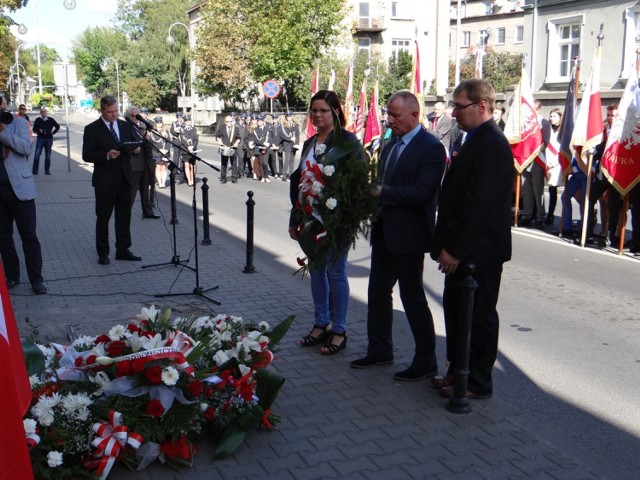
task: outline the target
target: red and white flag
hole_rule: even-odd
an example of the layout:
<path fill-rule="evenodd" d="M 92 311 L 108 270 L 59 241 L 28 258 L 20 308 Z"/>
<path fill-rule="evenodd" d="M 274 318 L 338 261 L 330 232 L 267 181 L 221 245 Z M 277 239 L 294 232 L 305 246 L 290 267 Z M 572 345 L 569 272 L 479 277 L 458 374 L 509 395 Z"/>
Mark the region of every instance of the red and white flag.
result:
<path fill-rule="evenodd" d="M 315 69 L 311 87 L 311 99 L 319 90 L 319 63 Z M 315 135 L 316 131 L 315 127 L 313 125 L 310 113 L 307 113 L 307 119 L 306 138 L 310 138 Z"/>
<path fill-rule="evenodd" d="M 582 98 L 573 132 L 571 143 L 571 147 L 575 157 L 579 156 L 586 161 L 588 152 L 602 142 L 603 128 L 602 106 L 601 102 L 600 85 L 599 79 L 600 75 L 601 53 L 601 46 L 597 46 L 594 55 L 590 73 Z"/>
<path fill-rule="evenodd" d="M 378 115 L 378 82 L 377 79 L 372 90 L 371 98 L 369 106 L 369 111 L 366 118 L 366 123 L 363 142 L 365 149 L 368 149 L 372 155 L 378 147 L 381 134 L 381 127 Z"/>
<path fill-rule="evenodd" d="M 504 133 L 511 145 L 516 170 L 520 173 L 526 169 L 538 156 L 543 146 L 543 140 L 540 122 L 534 107 L 533 97 L 525 69 L 523 68 L 520 81 L 516 88 L 514 101 L 507 118 Z"/>
<path fill-rule="evenodd" d="M 356 120 L 354 128 L 354 132 L 361 141 L 363 136 L 364 123 L 366 112 L 367 107 L 366 100 L 366 78 L 364 79 L 360 94 L 358 108 L 357 113 Z"/>
<path fill-rule="evenodd" d="M 4 270 L 0 263 L 0 377 L 0 383 L 3 389 L 0 399 L 0 452 L 0 480 L 32 480 L 33 476 L 25 432 L 22 419 L 31 404 L 31 390 L 24 357 L 17 327 L 5 279 Z"/>
<path fill-rule="evenodd" d="M 618 112 L 613 122 L 602 159 L 601 166 L 603 173 L 618 192 L 623 196 L 630 192 L 640 181 L 640 94 L 638 73 L 635 67 L 627 82 L 626 87 L 618 108 Z"/>
<path fill-rule="evenodd" d="M 346 90 L 344 108 L 343 112 L 346 118 L 346 124 L 344 128 L 349 131 L 354 132 L 355 126 L 353 120 L 354 103 L 353 96 L 353 79 L 354 69 L 352 64 L 348 69 L 347 72 L 348 81 Z"/>

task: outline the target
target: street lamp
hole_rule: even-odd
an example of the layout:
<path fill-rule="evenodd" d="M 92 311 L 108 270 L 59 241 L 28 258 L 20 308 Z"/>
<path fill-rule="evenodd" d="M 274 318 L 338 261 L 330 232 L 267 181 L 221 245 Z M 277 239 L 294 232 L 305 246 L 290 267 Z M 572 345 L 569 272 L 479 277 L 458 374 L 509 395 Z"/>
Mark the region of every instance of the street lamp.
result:
<path fill-rule="evenodd" d="M 111 57 L 106 57 L 105 59 L 104 57 L 102 64 L 101 63 L 101 68 L 103 71 L 107 68 L 109 61 L 113 61 L 115 65 L 116 70 L 117 88 L 117 99 L 119 106 L 119 113 L 122 105 L 120 102 L 120 82 L 119 69 L 119 65 L 117 60 Z"/>
<path fill-rule="evenodd" d="M 19 65 L 20 67 L 19 60 L 19 50 L 27 44 L 25 43 L 21 43 L 15 50 L 15 64 L 17 71 L 17 83 L 18 81 L 16 96 L 18 101 L 16 103 L 18 104 L 23 103 L 21 97 L 21 83 Z M 26 70 L 25 73 L 26 75 Z"/>
<path fill-rule="evenodd" d="M 175 40 L 171 34 L 171 30 L 174 26 L 179 25 L 183 26 L 187 31 L 189 43 L 189 80 L 190 100 L 191 116 L 195 115 L 194 109 L 193 82 L 194 74 L 193 67 L 194 67 L 192 58 L 191 57 L 191 50 L 194 44 L 192 37 L 191 29 L 185 24 L 181 22 L 176 22 L 171 24 L 168 30 L 168 34 L 166 40 L 169 45 L 175 44 Z"/>

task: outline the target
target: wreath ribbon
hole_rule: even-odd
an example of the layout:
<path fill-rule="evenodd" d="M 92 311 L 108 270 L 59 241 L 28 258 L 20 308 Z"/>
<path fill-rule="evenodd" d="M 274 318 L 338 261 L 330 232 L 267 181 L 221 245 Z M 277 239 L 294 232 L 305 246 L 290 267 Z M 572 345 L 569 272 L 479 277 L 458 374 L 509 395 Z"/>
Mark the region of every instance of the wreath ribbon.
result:
<path fill-rule="evenodd" d="M 122 414 L 113 410 L 109 410 L 109 422 L 104 422 L 94 423 L 91 428 L 99 436 L 92 441 L 92 445 L 96 450 L 94 456 L 100 460 L 97 470 L 100 480 L 105 480 L 118 457 L 126 446 L 129 445 L 134 449 L 138 449 L 142 443 L 143 438 L 140 434 L 128 431 L 128 427 L 122 424 Z"/>

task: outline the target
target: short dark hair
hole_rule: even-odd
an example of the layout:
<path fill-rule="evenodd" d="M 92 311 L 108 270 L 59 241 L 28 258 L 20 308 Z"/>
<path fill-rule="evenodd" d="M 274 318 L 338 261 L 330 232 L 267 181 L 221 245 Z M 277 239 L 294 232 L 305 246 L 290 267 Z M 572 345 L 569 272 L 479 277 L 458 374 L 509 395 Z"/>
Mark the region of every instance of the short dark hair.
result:
<path fill-rule="evenodd" d="M 102 109 L 108 106 L 119 103 L 118 102 L 118 100 L 114 97 L 109 95 L 101 98 L 100 103 L 100 108 Z"/>
<path fill-rule="evenodd" d="M 471 102 L 476 102 L 485 101 L 490 112 L 494 111 L 495 105 L 495 91 L 491 84 L 486 79 L 468 79 L 462 81 L 455 89 L 453 93 L 453 97 L 459 96 L 462 92 L 466 92 L 468 97 Z"/>
<path fill-rule="evenodd" d="M 617 110 L 618 108 L 618 104 L 616 103 L 614 104 L 610 104 L 612 105 L 607 106 L 606 110 L 609 111 Z"/>
<path fill-rule="evenodd" d="M 342 108 L 340 100 L 338 96 L 334 91 L 328 90 L 320 90 L 312 97 L 309 106 L 309 111 L 313 102 L 317 100 L 323 100 L 335 111 L 342 126 L 346 125 L 346 118 Z"/>

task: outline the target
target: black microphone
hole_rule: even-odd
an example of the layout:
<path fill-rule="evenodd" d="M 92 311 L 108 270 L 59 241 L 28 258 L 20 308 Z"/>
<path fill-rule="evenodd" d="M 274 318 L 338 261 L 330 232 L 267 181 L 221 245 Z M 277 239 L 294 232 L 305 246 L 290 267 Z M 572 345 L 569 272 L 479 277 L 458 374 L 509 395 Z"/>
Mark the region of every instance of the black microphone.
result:
<path fill-rule="evenodd" d="M 149 122 L 143 117 L 139 114 L 138 114 L 134 117 L 138 120 L 144 124 L 149 130 L 153 130 L 155 127 L 155 125 L 154 125 Z"/>

